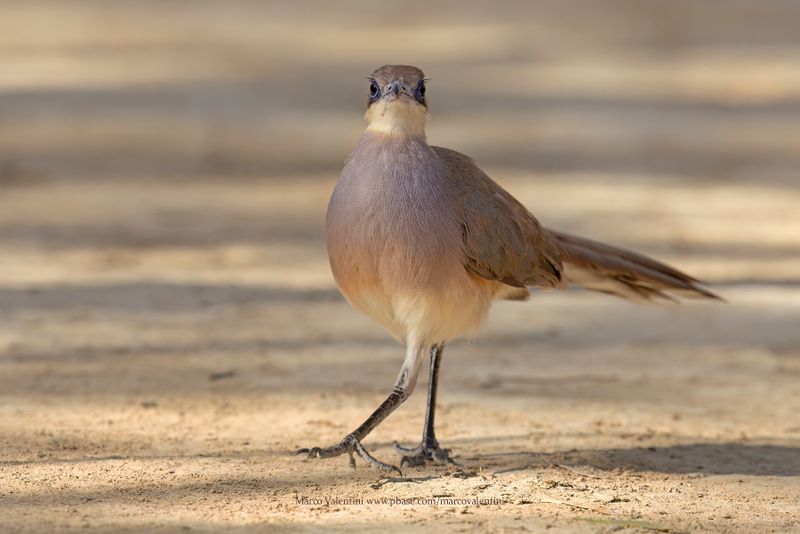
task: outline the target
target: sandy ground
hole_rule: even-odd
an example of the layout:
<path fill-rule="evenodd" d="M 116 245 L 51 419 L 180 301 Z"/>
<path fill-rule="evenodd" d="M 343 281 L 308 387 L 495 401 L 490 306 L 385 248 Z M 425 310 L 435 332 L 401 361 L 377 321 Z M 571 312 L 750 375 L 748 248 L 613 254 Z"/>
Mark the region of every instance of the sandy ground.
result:
<path fill-rule="evenodd" d="M 364 4 L 344 12 L 323 3 L 307 9 L 266 3 L 129 3 L 124 9 L 100 2 L 3 4 L 0 57 L 0 161 L 0 530 L 22 532 L 83 531 L 351 530 L 402 532 L 413 526 L 441 531 L 662 532 L 800 532 L 800 157 L 800 49 L 796 45 L 796 3 L 730 1 L 724 14 L 695 2 L 614 3 L 613 8 L 573 2 L 501 3 L 491 10 L 426 5 L 427 19 Z M 580 291 L 536 294 L 529 303 L 499 303 L 481 337 L 447 347 L 442 370 L 437 433 L 460 465 L 404 469 L 403 477 L 386 477 L 360 463 L 354 472 L 344 458 L 306 462 L 290 455 L 297 447 L 332 444 L 360 423 L 389 392 L 404 351 L 377 326 L 348 307 L 333 286 L 324 251 L 321 219 L 342 160 L 359 133 L 364 75 L 376 65 L 394 59 L 421 64 L 431 77 L 431 141 L 469 152 L 548 225 L 643 250 L 709 280 L 730 302 L 650 308 Z M 381 459 L 397 462 L 391 443 L 416 444 L 424 416 L 424 380 L 415 395 L 364 442 Z"/>

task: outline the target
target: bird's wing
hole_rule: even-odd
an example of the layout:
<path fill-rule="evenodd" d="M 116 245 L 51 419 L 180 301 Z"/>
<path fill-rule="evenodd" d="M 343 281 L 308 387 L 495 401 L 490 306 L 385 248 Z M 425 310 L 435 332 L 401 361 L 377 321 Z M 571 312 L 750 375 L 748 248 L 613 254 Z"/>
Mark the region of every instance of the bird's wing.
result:
<path fill-rule="evenodd" d="M 548 233 L 528 210 L 482 171 L 471 158 L 455 151 L 439 147 L 432 147 L 443 162 L 448 178 L 452 180 L 459 194 L 457 208 L 462 228 L 464 264 L 467 269 L 482 278 L 501 282 L 510 286 L 519 287 L 533 286 L 547 288 L 559 286 L 562 282 L 562 265 L 559 249 Z"/>

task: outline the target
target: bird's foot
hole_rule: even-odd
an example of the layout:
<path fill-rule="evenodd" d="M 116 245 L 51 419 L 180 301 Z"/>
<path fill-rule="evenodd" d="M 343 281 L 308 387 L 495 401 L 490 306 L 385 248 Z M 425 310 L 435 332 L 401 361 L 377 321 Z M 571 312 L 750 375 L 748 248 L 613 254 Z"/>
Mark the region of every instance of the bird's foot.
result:
<path fill-rule="evenodd" d="M 428 462 L 433 462 L 442 465 L 448 464 L 457 465 L 455 461 L 450 457 L 451 450 L 439 447 L 438 442 L 434 441 L 432 443 L 422 444 L 413 448 L 408 448 L 400 446 L 396 441 L 394 444 L 394 448 L 402 457 L 400 465 L 402 466 L 408 465 L 413 467 L 425 465 Z"/>
<path fill-rule="evenodd" d="M 306 459 L 317 458 L 323 459 L 335 457 L 347 453 L 349 457 L 350 466 L 355 469 L 356 465 L 354 453 L 358 454 L 367 464 L 382 471 L 391 472 L 395 472 L 402 477 L 402 471 L 396 466 L 380 461 L 375 458 L 364 448 L 360 442 L 353 434 L 348 434 L 339 444 L 329 447 L 300 448 L 294 455 L 298 455 L 307 454 Z"/>

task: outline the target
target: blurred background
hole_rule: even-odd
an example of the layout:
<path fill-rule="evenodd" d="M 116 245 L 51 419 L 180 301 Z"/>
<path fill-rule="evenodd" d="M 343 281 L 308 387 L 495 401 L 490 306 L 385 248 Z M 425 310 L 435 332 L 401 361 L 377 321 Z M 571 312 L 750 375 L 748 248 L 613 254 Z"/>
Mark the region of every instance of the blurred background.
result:
<path fill-rule="evenodd" d="M 346 306 L 333 285 L 324 249 L 323 222 L 326 203 L 341 167 L 363 128 L 368 73 L 384 63 L 416 64 L 431 78 L 429 142 L 466 152 L 547 225 L 649 253 L 709 281 L 731 304 L 689 304 L 676 308 L 640 308 L 600 295 L 576 292 L 538 295 L 528 304 L 500 304 L 482 340 L 452 348 L 443 368 L 443 433 L 472 455 L 527 445 L 528 450 L 593 450 L 577 460 L 591 465 L 660 472 L 679 478 L 705 464 L 707 473 L 782 477 L 797 487 L 800 384 L 800 3 L 792 0 L 556 1 L 333 2 L 28 0 L 0 2 L 0 441 L 1 476 L 14 495 L 0 494 L 16 512 L 4 520 L 18 527 L 34 509 L 39 525 L 150 525 L 153 520 L 194 522 L 199 515 L 158 506 L 195 499 L 205 488 L 187 483 L 180 466 L 228 481 L 253 503 L 236 521 L 267 521 L 295 481 L 311 475 L 320 484 L 358 484 L 376 476 L 365 469 L 352 476 L 342 460 L 312 467 L 313 476 L 283 455 L 296 446 L 325 445 L 362 420 L 392 384 L 403 354 L 381 329 Z M 791 521 L 791 507 L 758 516 L 761 504 L 788 494 L 779 486 L 772 495 L 705 499 L 730 508 L 731 522 Z M 424 399 L 418 394 L 374 443 L 417 439 Z M 608 451 L 697 444 L 687 460 L 647 460 Z M 274 480 L 239 476 L 237 461 L 284 480 L 281 493 L 259 505 Z M 720 513 L 717 507 L 684 517 L 688 497 L 669 511 L 685 526 Z M 759 438 L 770 450 L 725 449 L 720 443 Z M 543 434 L 535 445 L 509 437 L 508 425 Z M 122 457 L 140 462 L 111 480 L 104 469 Z M 63 512 L 92 500 L 91 519 Z M 291 508 L 280 522 L 314 522 Z M 45 492 L 44 479 L 60 481 L 61 491 Z M 228 509 L 219 495 L 210 497 L 219 514 Z M 214 455 L 234 462 L 226 467 L 204 459 Z M 325 472 L 343 474 L 349 482 L 324 479 Z M 77 489 L 69 477 L 78 471 L 85 477 Z M 119 503 L 129 506 L 127 520 L 117 516 Z"/>

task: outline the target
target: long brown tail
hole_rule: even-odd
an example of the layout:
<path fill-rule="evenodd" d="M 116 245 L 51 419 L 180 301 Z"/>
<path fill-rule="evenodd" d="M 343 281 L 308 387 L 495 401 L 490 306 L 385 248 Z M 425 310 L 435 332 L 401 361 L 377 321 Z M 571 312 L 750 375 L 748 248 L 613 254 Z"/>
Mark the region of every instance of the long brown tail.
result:
<path fill-rule="evenodd" d="M 708 298 L 722 300 L 719 296 L 701 286 L 702 282 L 684 273 L 644 255 L 580 237 L 553 230 L 548 230 L 561 250 L 565 277 L 570 282 L 591 290 L 612 294 L 631 300 L 644 301 L 664 300 L 675 301 L 674 295 L 686 298 Z"/>

